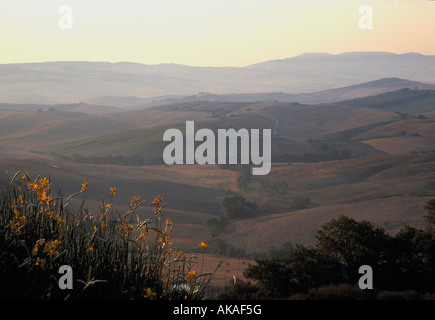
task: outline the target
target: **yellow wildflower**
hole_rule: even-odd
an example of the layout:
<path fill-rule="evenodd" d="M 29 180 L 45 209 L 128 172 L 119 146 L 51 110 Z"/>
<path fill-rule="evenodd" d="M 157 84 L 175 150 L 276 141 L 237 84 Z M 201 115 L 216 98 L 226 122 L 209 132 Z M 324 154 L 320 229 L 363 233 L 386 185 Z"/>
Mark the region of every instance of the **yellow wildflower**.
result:
<path fill-rule="evenodd" d="M 38 192 L 38 197 L 40 201 L 41 205 L 48 205 L 50 200 L 51 200 L 51 199 L 50 195 L 47 195 L 45 191 L 42 191 Z"/>
<path fill-rule="evenodd" d="M 136 208 L 139 202 L 140 202 L 140 198 L 138 198 L 135 196 L 133 196 L 132 200 L 131 198 L 130 207 L 131 209 Z"/>
<path fill-rule="evenodd" d="M 109 198 L 110 196 L 111 198 L 115 196 L 116 192 L 116 188 L 114 187 L 110 188 Z"/>
<path fill-rule="evenodd" d="M 150 287 L 143 290 L 145 291 L 144 297 L 149 299 L 151 300 L 155 299 L 153 298 L 158 294 L 154 292 L 153 292 L 151 288 Z"/>
<path fill-rule="evenodd" d="M 37 265 L 41 267 L 42 268 L 44 268 L 45 263 L 45 259 L 39 258 L 39 256 L 36 260 L 35 265 Z"/>
<path fill-rule="evenodd" d="M 115 229 L 123 231 L 124 235 L 128 238 L 132 235 L 133 231 L 133 226 L 129 224 L 121 223 L 116 226 Z"/>
<path fill-rule="evenodd" d="M 32 250 L 32 256 L 36 256 L 38 251 L 38 246 L 39 245 L 35 244 Z"/>
<path fill-rule="evenodd" d="M 90 183 L 89 185 L 88 181 L 86 177 L 84 184 L 83 182 L 82 186 L 81 193 L 84 193 L 86 190 L 88 186 L 89 188 Z"/>
<path fill-rule="evenodd" d="M 191 284 L 195 283 L 197 276 L 197 272 L 194 270 L 190 270 L 187 276 L 186 275 L 186 280 L 187 280 L 189 284 Z"/>
<path fill-rule="evenodd" d="M 32 250 L 32 256 L 36 256 L 38 252 L 39 246 L 41 246 L 45 243 L 45 239 L 41 239 L 37 240 Z"/>
<path fill-rule="evenodd" d="M 39 181 L 39 186 L 37 181 L 31 182 L 28 183 L 28 186 L 29 190 L 37 192 L 38 200 L 40 201 L 41 205 L 48 205 L 48 204 L 51 199 L 50 195 L 46 193 L 49 191 L 50 187 L 49 179 L 46 176 L 45 178 Z"/>
<path fill-rule="evenodd" d="M 201 247 L 205 249 L 209 246 L 208 245 L 206 242 L 202 241 L 199 245 L 199 247 Z"/>
<path fill-rule="evenodd" d="M 137 236 L 136 241 L 140 241 L 147 242 L 147 238 L 150 227 L 149 227 L 145 224 L 140 226 L 140 233 L 138 237 Z"/>
<path fill-rule="evenodd" d="M 163 198 L 159 195 L 153 200 L 154 201 L 149 203 L 150 205 L 159 206 L 162 202 Z"/>
<path fill-rule="evenodd" d="M 40 182 L 40 187 L 42 190 L 46 190 L 50 188 L 50 185 L 48 177 L 46 177 L 41 181 Z"/>
<path fill-rule="evenodd" d="M 57 250 L 61 243 L 61 241 L 57 239 L 50 241 L 45 244 L 43 252 L 51 256 L 60 254 L 59 253 L 59 251 Z"/>
<path fill-rule="evenodd" d="M 28 184 L 28 188 L 32 191 L 37 191 L 38 189 L 37 183 L 35 182 L 29 182 Z"/>
<path fill-rule="evenodd" d="M 16 204 L 15 204 L 11 206 L 12 210 L 13 208 L 14 216 L 8 223 L 5 227 L 10 229 L 12 233 L 20 233 L 22 228 L 23 227 L 27 224 L 27 220 L 26 216 L 20 214 L 20 212 Z"/>
<path fill-rule="evenodd" d="M 63 226 L 65 224 L 65 220 L 64 220 L 60 217 L 61 216 L 53 212 L 49 212 L 47 213 L 51 219 L 58 222 L 59 226 Z"/>

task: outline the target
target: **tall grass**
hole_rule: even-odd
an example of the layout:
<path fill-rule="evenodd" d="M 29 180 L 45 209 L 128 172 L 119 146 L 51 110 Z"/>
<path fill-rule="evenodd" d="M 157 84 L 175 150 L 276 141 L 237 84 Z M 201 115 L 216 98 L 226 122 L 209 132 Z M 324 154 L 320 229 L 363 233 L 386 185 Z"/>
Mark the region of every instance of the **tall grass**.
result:
<path fill-rule="evenodd" d="M 49 177 L 32 179 L 25 173 L 19 172 L 10 179 L 2 192 L 0 202 L 0 298 L 29 299 L 202 299 L 214 273 L 202 273 L 195 255 L 189 257 L 173 245 L 171 237 L 172 229 L 172 222 L 164 217 L 164 201 L 159 195 L 151 202 L 142 201 L 137 196 L 131 199 L 128 212 L 121 213 L 113 208 L 116 195 L 115 187 L 108 190 L 107 200 L 102 199 L 97 212 L 93 213 L 86 208 L 87 189 L 90 184 L 85 180 L 80 191 L 65 198 L 60 194 L 53 196 Z M 62 289 L 58 286 L 61 275 L 58 268 L 63 265 L 71 266 L 73 273 L 73 289 Z M 136 210 L 143 205 L 148 212 L 150 219 L 140 220 Z M 201 245 L 205 251 L 206 246 Z"/>

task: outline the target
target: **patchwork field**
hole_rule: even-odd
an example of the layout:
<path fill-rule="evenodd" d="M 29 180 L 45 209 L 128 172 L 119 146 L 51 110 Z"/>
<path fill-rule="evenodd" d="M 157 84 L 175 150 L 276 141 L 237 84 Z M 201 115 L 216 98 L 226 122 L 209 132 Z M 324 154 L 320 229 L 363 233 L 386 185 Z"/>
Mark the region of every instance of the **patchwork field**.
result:
<path fill-rule="evenodd" d="M 263 177 L 252 177 L 248 191 L 241 191 L 242 195 L 265 208 L 262 214 L 254 218 L 234 221 L 235 231 L 222 237 L 236 247 L 243 248 L 248 252 L 267 251 L 270 246 L 279 246 L 285 242 L 308 243 L 314 240 L 314 233 L 324 223 L 342 214 L 359 219 L 366 219 L 382 226 L 388 231 L 393 233 L 406 224 L 418 227 L 424 224 L 424 204 L 435 192 L 435 154 L 430 154 L 396 156 L 390 155 L 375 155 L 350 159 L 315 163 L 273 166 L 270 175 Z M 22 169 L 53 178 L 53 189 L 61 186 L 64 194 L 68 195 L 78 191 L 85 178 L 90 182 L 88 204 L 96 210 L 96 204 L 102 196 L 107 200 L 110 187 L 117 187 L 115 206 L 121 212 L 128 212 L 127 205 L 133 195 L 151 201 L 158 194 L 166 201 L 166 216 L 175 222 L 174 235 L 180 246 L 193 248 L 201 241 L 212 238 L 204 224 L 210 217 L 223 215 L 220 202 L 225 196 L 225 189 L 240 192 L 237 183 L 238 172 L 230 170 L 224 170 L 215 165 L 201 166 L 147 166 L 135 167 L 80 164 L 52 159 L 2 160 L 2 170 L 10 176 Z M 288 186 L 282 194 L 271 194 L 258 189 L 258 182 L 262 179 L 285 182 Z M 285 211 L 290 199 L 301 196 L 310 198 L 315 207 L 296 210 Z M 138 210 L 141 219 L 152 216 L 152 208 Z"/>
<path fill-rule="evenodd" d="M 305 105 L 292 102 L 265 101 L 247 102 L 212 101 L 194 101 L 137 110 L 123 110 L 83 104 L 39 110 L 24 106 L 16 110 L 5 108 L 0 111 L 0 173 L 12 176 L 19 170 L 27 171 L 34 178 L 38 175 L 51 177 L 53 191 L 60 189 L 65 196 L 78 192 L 87 177 L 89 184 L 87 206 L 96 212 L 102 197 L 107 202 L 110 188 L 117 188 L 113 208 L 126 213 L 132 196 L 151 202 L 156 195 L 161 195 L 166 203 L 165 215 L 174 222 L 173 234 L 175 245 L 186 250 L 196 250 L 200 241 L 220 241 L 245 254 L 269 252 L 270 247 L 278 248 L 285 243 L 312 243 L 315 239 L 315 233 L 323 224 L 340 215 L 347 215 L 358 220 L 366 219 L 382 227 L 393 234 L 406 225 L 418 227 L 424 226 L 424 204 L 435 195 L 435 126 L 432 93 L 400 92 L 376 98 L 353 100 L 347 103 Z M 261 128 L 273 130 L 272 147 L 274 161 L 269 176 L 247 176 L 237 167 L 224 168 L 217 165 L 181 165 L 169 166 L 162 164 L 162 151 L 166 144 L 162 140 L 163 132 L 169 128 L 179 128 L 183 133 L 186 120 L 195 120 L 195 129 Z M 254 217 L 239 219 L 231 218 L 229 230 L 214 237 L 206 225 L 207 220 L 224 216 L 221 200 L 236 194 L 256 204 L 259 209 Z M 222 286 L 228 284 L 234 276 L 241 277 L 241 272 L 251 261 L 246 255 L 242 258 L 207 253 L 204 264 L 208 272 L 223 259 L 223 263 L 214 282 Z M 153 210 L 149 205 L 137 210 L 139 219 L 153 218 Z M 386 97 L 400 99 L 400 112 L 384 105 Z"/>

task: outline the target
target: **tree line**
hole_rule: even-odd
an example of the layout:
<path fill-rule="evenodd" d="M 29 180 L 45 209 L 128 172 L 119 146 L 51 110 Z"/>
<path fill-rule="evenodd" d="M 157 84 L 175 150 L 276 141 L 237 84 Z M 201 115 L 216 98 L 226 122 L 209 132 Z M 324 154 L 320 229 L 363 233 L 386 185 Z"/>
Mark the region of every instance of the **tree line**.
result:
<path fill-rule="evenodd" d="M 343 215 L 324 224 L 315 234 L 315 242 L 311 245 L 297 244 L 289 247 L 285 256 L 256 259 L 256 264 L 248 267 L 243 274 L 250 281 L 237 286 L 223 294 L 222 298 L 251 299 L 288 298 L 309 299 L 321 298 L 356 299 L 376 299 L 382 297 L 403 297 L 414 299 L 435 298 L 435 199 L 428 201 L 425 207 L 428 213 L 425 218 L 429 225 L 422 229 L 406 226 L 401 229 L 393 237 L 382 228 L 366 220 L 359 221 Z M 361 290 L 357 285 L 361 275 L 358 271 L 361 265 L 372 266 L 374 290 Z"/>

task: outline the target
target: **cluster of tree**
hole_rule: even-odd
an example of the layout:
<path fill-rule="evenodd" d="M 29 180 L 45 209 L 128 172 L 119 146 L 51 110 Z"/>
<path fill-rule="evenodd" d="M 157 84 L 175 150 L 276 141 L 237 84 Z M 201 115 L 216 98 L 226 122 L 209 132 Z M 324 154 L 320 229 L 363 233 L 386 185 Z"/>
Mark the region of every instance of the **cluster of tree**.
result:
<path fill-rule="evenodd" d="M 208 243 L 208 252 L 209 252 L 221 255 L 235 257 L 245 257 L 246 253 L 244 249 L 242 248 L 238 248 L 231 244 L 227 241 L 223 239 L 219 238 L 215 237 L 217 238 L 212 238 Z"/>
<path fill-rule="evenodd" d="M 220 216 L 216 218 L 210 218 L 205 221 L 205 224 L 212 237 L 216 237 L 220 235 L 222 233 L 228 233 L 232 231 L 232 226 L 231 221 L 228 217 L 224 216 Z"/>
<path fill-rule="evenodd" d="M 312 203 L 311 204 L 311 199 L 310 197 L 298 196 L 293 199 L 292 205 L 292 209 L 294 210 L 298 210 L 308 208 Z"/>
<path fill-rule="evenodd" d="M 364 220 L 359 222 L 346 216 L 341 216 L 326 223 L 315 233 L 316 241 L 311 246 L 298 244 L 290 248 L 285 257 L 274 257 L 257 259 L 256 264 L 248 267 L 244 272 L 244 276 L 255 281 L 255 285 L 245 285 L 237 289 L 238 298 L 246 296 L 248 291 L 251 298 L 254 292 L 257 298 L 270 298 L 287 297 L 315 292 L 327 287 L 337 289 L 339 285 L 343 295 L 356 293 L 351 288 L 355 288 L 361 275 L 359 271 L 360 266 L 367 265 L 372 266 L 374 290 L 369 290 L 372 294 L 382 292 L 399 292 L 410 291 L 420 293 L 435 294 L 435 200 L 429 200 L 425 207 L 429 213 L 426 218 L 430 225 L 424 229 L 418 229 L 408 226 L 404 227 L 394 236 L 388 235 L 384 229 Z"/>
<path fill-rule="evenodd" d="M 234 195 L 232 196 L 228 196 L 224 198 L 221 202 L 221 206 L 225 217 L 235 219 L 239 219 L 250 218 L 256 216 L 258 212 L 258 206 L 253 202 L 247 200 L 239 195 Z"/>

